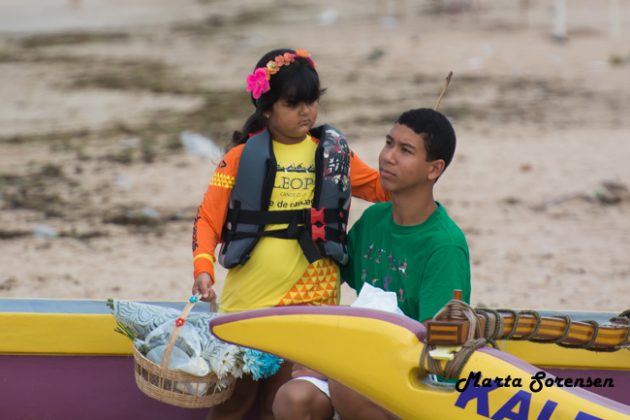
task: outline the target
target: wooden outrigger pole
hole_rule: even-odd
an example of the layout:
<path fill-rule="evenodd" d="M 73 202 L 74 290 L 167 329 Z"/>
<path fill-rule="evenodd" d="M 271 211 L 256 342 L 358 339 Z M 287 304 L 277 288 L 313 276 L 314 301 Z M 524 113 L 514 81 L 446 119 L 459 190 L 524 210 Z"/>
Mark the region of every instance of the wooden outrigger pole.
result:
<path fill-rule="evenodd" d="M 527 310 L 496 309 L 476 308 L 475 312 L 477 325 L 472 327 L 478 330 L 477 338 L 484 338 L 491 342 L 502 339 L 521 340 L 548 343 L 554 343 L 562 346 L 579 348 L 596 351 L 614 351 L 624 348 L 630 349 L 630 310 L 626 311 L 604 323 L 588 320 L 573 321 L 569 316 L 560 314 L 542 315 L 535 311 Z M 458 308 L 449 309 L 451 303 L 462 303 L 456 296 L 433 320 L 427 321 L 427 341 L 428 345 L 453 346 L 461 345 L 466 342 L 471 326 L 471 322 L 460 314 Z"/>

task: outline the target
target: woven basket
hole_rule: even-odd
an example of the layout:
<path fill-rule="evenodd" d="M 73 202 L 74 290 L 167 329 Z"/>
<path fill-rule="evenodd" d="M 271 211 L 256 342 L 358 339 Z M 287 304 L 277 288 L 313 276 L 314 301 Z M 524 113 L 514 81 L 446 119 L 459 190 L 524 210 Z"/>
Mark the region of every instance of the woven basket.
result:
<path fill-rule="evenodd" d="M 138 388 L 149 397 L 171 405 L 187 408 L 199 408 L 210 407 L 222 403 L 232 395 L 236 381 L 234 377 L 229 378 L 227 387 L 220 389 L 215 389 L 219 378 L 213 373 L 201 377 L 178 371 L 167 369 L 171 353 L 181 328 L 175 327 L 170 335 L 161 366 L 148 359 L 133 345 L 135 380 Z M 182 312 L 181 318 L 185 320 L 195 303 L 192 298 Z M 216 305 L 214 305 L 213 311 L 216 311 Z"/>

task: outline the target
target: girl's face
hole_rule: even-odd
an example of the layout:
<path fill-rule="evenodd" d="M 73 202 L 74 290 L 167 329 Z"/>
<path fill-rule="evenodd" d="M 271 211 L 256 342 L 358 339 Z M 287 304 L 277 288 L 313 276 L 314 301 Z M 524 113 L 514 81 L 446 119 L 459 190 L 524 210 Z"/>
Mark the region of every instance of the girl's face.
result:
<path fill-rule="evenodd" d="M 268 120 L 268 128 L 274 140 L 287 144 L 297 143 L 303 140 L 315 123 L 318 114 L 319 102 L 315 101 L 310 103 L 304 102 L 293 104 L 284 99 L 280 99 L 273 104 L 271 110 L 264 113 Z"/>

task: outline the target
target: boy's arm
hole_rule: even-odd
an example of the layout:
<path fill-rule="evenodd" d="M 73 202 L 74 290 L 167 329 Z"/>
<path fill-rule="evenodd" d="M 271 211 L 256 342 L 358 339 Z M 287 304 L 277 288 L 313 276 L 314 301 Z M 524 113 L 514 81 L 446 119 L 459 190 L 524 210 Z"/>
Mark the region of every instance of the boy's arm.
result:
<path fill-rule="evenodd" d="M 242 148 L 237 146 L 228 152 L 216 169 L 209 184 L 203 200 L 198 210 L 193 229 L 193 238 L 192 243 L 193 251 L 194 279 L 204 272 L 209 274 L 213 283 L 215 282 L 214 269 L 215 258 L 214 253 L 216 246 L 220 241 L 222 229 L 226 218 L 230 195 L 234 185 Z"/>
<path fill-rule="evenodd" d="M 372 168 L 364 162 L 352 151 L 350 153 L 350 179 L 353 196 L 372 202 L 378 202 L 389 201 L 391 198 L 391 193 L 383 189 L 380 180 L 380 175 L 378 170 Z"/>
<path fill-rule="evenodd" d="M 468 252 L 460 246 L 454 245 L 449 245 L 438 249 L 431 256 L 425 268 L 423 277 L 418 291 L 419 313 L 419 321 L 423 322 L 431 318 L 445 305 L 453 298 L 453 289 L 460 289 L 463 293 L 463 300 L 469 304 L 470 298 L 470 266 Z"/>

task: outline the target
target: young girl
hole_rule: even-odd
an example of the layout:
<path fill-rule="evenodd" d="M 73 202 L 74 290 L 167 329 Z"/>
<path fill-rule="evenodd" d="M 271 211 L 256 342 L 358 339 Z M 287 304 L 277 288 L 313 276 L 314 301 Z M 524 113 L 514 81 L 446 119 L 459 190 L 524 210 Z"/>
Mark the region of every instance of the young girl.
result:
<path fill-rule="evenodd" d="M 305 50 L 278 49 L 266 53 L 256 65 L 254 72 L 247 77 L 247 87 L 256 110 L 245 123 L 242 132 L 235 132 L 232 146 L 216 169 L 196 217 L 193 233 L 194 277 L 193 294 L 201 293 L 203 301 L 214 299 L 214 250 L 220 242 L 219 262 L 229 269 L 223 288 L 220 305 L 222 313 L 286 305 L 336 305 L 339 301 L 339 264 L 346 262 L 345 238 L 350 194 L 372 202 L 389 200 L 389 194 L 382 189 L 377 171 L 369 167 L 350 151 L 341 133 L 331 126 L 313 128 L 318 115 L 319 99 L 323 93 L 314 61 Z M 248 379 L 239 380 L 232 399 L 211 409 L 211 419 L 242 418 L 253 402 L 260 388 L 261 418 L 273 418 L 271 408 L 276 389 L 290 378 L 290 364 L 286 362 L 276 376 L 258 382 Z"/>

